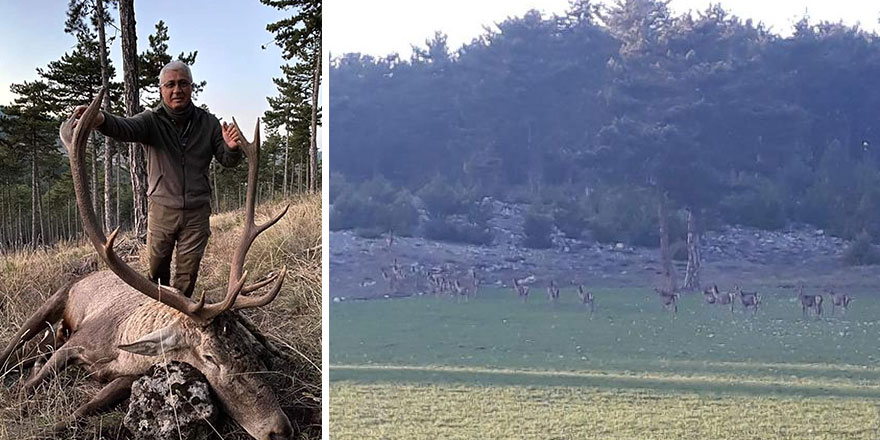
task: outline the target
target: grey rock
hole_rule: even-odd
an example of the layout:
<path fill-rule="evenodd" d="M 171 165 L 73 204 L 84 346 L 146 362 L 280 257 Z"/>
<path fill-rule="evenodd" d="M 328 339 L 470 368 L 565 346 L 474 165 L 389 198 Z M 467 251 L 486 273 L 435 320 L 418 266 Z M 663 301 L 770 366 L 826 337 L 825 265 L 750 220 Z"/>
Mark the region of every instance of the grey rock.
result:
<path fill-rule="evenodd" d="M 145 440 L 177 440 L 181 438 L 198 440 L 207 439 L 215 431 L 211 426 L 216 424 L 220 412 L 218 407 L 213 401 L 208 382 L 202 373 L 186 363 L 173 361 L 160 363 L 151 367 L 144 376 L 134 382 L 128 411 L 124 417 L 123 423 L 133 434 L 136 439 Z"/>

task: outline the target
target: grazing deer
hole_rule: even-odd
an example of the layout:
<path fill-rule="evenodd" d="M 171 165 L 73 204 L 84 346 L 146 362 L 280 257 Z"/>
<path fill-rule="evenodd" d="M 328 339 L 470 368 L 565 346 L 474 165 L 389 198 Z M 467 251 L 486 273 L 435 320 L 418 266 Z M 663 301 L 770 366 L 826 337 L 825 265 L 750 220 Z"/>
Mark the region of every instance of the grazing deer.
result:
<path fill-rule="evenodd" d="M 548 297 L 551 303 L 555 303 L 559 298 L 560 290 L 553 280 L 550 280 L 547 290 Z"/>
<path fill-rule="evenodd" d="M 520 283 L 515 277 L 513 280 L 513 286 L 519 297 L 524 303 L 527 302 L 529 291 L 529 286 L 524 284 L 520 284 Z"/>
<path fill-rule="evenodd" d="M 823 298 L 821 294 L 813 295 L 804 294 L 804 286 L 802 283 L 798 288 L 798 298 L 802 306 L 802 314 L 805 319 L 809 314 L 810 309 L 815 313 L 817 317 L 821 317 Z"/>
<path fill-rule="evenodd" d="M 664 309 L 669 310 L 670 308 L 673 312 L 673 314 L 677 314 L 677 301 L 679 296 L 677 293 L 658 288 L 654 288 L 655 292 L 657 292 Z"/>
<path fill-rule="evenodd" d="M 582 300 L 582 304 L 586 306 L 588 305 L 590 309 L 590 314 L 592 315 L 594 311 L 595 305 L 595 301 L 593 293 L 584 289 L 583 285 L 578 285 L 579 296 Z"/>
<path fill-rule="evenodd" d="M 717 286 L 713 286 L 713 288 L 707 288 L 703 290 L 704 299 L 706 303 L 712 305 L 716 304 L 717 298 L 716 299 Z"/>
<path fill-rule="evenodd" d="M 720 292 L 716 284 L 711 287 L 704 290 L 703 293 L 705 301 L 709 304 L 716 305 L 729 306 L 732 313 L 734 301 L 733 300 L 734 295 L 730 292 Z"/>
<path fill-rule="evenodd" d="M 65 284 L 31 315 L 0 355 L 0 363 L 4 370 L 17 362 L 12 355 L 31 339 L 61 322 L 58 338 L 50 343 L 56 348 L 47 361 L 26 380 L 23 386 L 27 393 L 33 393 L 42 382 L 72 363 L 87 369 L 90 377 L 107 384 L 98 394 L 55 426 L 60 429 L 85 416 L 106 410 L 128 397 L 132 383 L 152 365 L 164 359 L 188 363 L 204 374 L 228 414 L 253 437 L 262 440 L 291 439 L 291 423 L 282 410 L 272 390 L 264 380 L 270 346 L 263 344 L 237 310 L 264 306 L 276 298 L 285 277 L 285 269 L 263 281 L 245 287 L 247 272 L 243 270 L 244 259 L 251 245 L 259 234 L 274 224 L 287 212 L 287 208 L 263 225 L 255 226 L 254 215 L 259 157 L 259 122 L 253 143 L 243 142 L 242 148 L 248 159 L 248 176 L 245 227 L 232 258 L 225 298 L 219 303 L 206 304 L 204 291 L 197 301 L 185 296 L 177 289 L 156 284 L 129 266 L 113 249 L 119 228 L 106 237 L 92 208 L 86 175 L 85 148 L 103 96 L 102 89 L 78 122 L 71 116 L 60 128 L 62 142 L 68 150 L 76 199 L 87 237 L 110 269 L 90 274 Z M 267 293 L 259 296 L 242 296 L 270 284 L 274 283 Z"/>
<path fill-rule="evenodd" d="M 853 299 L 852 297 L 844 293 L 837 293 L 832 290 L 826 290 L 832 300 L 832 316 L 834 314 L 836 307 L 842 307 L 843 311 L 844 316 L 848 310 L 848 306 Z"/>
<path fill-rule="evenodd" d="M 760 303 L 760 297 L 758 292 L 751 292 L 743 291 L 739 285 L 735 285 L 735 290 L 738 294 L 742 305 L 745 311 L 752 309 L 753 315 L 757 313 Z"/>

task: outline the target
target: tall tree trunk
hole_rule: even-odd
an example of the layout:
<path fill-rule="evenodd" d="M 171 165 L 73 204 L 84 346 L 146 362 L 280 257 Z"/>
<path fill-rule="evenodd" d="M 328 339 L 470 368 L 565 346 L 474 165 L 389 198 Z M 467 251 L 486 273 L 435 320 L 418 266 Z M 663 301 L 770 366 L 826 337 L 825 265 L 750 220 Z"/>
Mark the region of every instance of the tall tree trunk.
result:
<path fill-rule="evenodd" d="M 34 145 L 32 153 L 32 179 L 31 184 L 32 188 L 31 201 L 31 242 L 30 244 L 32 248 L 36 248 L 38 242 L 37 209 L 38 204 L 37 197 L 38 188 L 37 181 L 38 168 L 36 159 L 37 151 L 36 147 Z"/>
<path fill-rule="evenodd" d="M 308 160 L 307 153 L 303 147 L 299 163 L 297 174 L 297 183 L 298 185 L 297 192 L 305 192 L 306 188 L 308 187 L 307 182 L 308 177 L 307 160 Z M 291 185 L 291 192 L 293 192 L 293 185 Z"/>
<path fill-rule="evenodd" d="M 288 195 L 288 182 L 289 160 L 290 141 L 291 131 L 290 116 L 288 113 L 287 117 L 288 117 L 286 124 L 286 131 L 285 150 L 284 161 L 283 188 L 283 196 L 286 198 Z"/>
<path fill-rule="evenodd" d="M 107 57 L 107 48 L 105 34 L 104 13 L 103 0 L 96 0 L 96 18 L 99 41 L 99 51 L 101 67 L 102 85 L 105 90 L 104 101 L 102 106 L 103 110 L 110 111 L 109 67 Z M 115 220 L 113 215 L 112 202 L 112 168 L 114 151 L 111 139 L 105 136 L 104 143 L 104 229 L 109 230 L 115 227 Z"/>
<path fill-rule="evenodd" d="M 272 152 L 272 157 L 271 161 L 272 165 L 271 170 L 271 178 L 270 197 L 273 201 L 275 198 L 274 193 L 275 189 L 276 171 L 276 167 L 277 145 Z"/>
<path fill-rule="evenodd" d="M 700 237 L 700 231 L 698 225 L 698 218 L 693 208 L 688 208 L 687 213 L 687 244 L 688 260 L 684 283 L 684 290 L 697 291 L 701 289 L 700 270 L 701 272 Z"/>
<path fill-rule="evenodd" d="M 665 288 L 671 292 L 677 291 L 677 286 L 670 248 L 669 239 L 668 214 L 668 201 L 665 193 L 661 193 L 659 199 L 658 207 L 659 225 L 660 240 L 661 268 L 664 279 L 666 284 Z"/>
<path fill-rule="evenodd" d="M 315 51 L 315 68 L 313 74 L 313 78 L 311 102 L 311 123 L 310 146 L 310 172 L 309 191 L 314 194 L 317 190 L 317 150 L 316 146 L 317 126 L 317 107 L 318 89 L 320 80 L 321 68 L 321 43 L 319 39 Z"/>
<path fill-rule="evenodd" d="M 113 217 L 118 225 L 121 225 L 120 216 L 119 218 L 121 193 L 120 191 L 121 187 L 120 184 L 121 162 L 121 158 L 119 155 L 115 155 L 115 166 L 116 170 L 115 175 L 115 188 L 116 200 Z M 115 152 L 115 145 L 114 150 Z"/>
<path fill-rule="evenodd" d="M 126 110 L 126 115 L 130 117 L 140 112 L 137 73 L 137 43 L 136 26 L 133 0 L 119 0 L 120 23 L 122 38 L 122 49 L 124 80 L 124 87 Z M 133 209 L 132 213 L 133 221 L 133 229 L 137 237 L 144 241 L 146 237 L 147 207 L 146 195 L 147 185 L 146 169 L 143 146 L 139 144 L 129 144 L 129 158 L 132 189 Z"/>

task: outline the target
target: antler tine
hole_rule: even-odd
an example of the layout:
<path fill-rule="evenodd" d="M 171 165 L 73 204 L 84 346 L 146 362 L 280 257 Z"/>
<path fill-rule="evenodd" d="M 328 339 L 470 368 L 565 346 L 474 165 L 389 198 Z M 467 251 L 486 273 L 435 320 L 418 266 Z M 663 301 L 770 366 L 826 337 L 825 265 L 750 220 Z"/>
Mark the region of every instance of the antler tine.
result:
<path fill-rule="evenodd" d="M 258 282 L 248 286 L 244 286 L 241 291 L 242 294 L 247 294 L 258 290 L 274 281 L 278 278 L 278 273 L 272 274 L 264 280 Z"/>
<path fill-rule="evenodd" d="M 260 307 L 270 303 L 276 298 L 281 288 L 286 275 L 286 267 L 283 267 L 277 276 L 271 290 L 264 295 L 252 297 L 239 297 L 235 303 L 235 309 L 242 309 Z"/>
<path fill-rule="evenodd" d="M 198 303 L 194 303 L 177 289 L 156 284 L 132 268 L 116 254 L 112 247 L 119 230 L 118 228 L 106 237 L 91 204 L 91 195 L 88 188 L 85 159 L 87 142 L 98 114 L 105 90 L 102 88 L 78 121 L 72 116 L 61 125 L 59 132 L 62 141 L 68 152 L 76 201 L 82 220 L 84 231 L 99 255 L 116 275 L 131 287 L 147 296 L 179 311 L 202 324 L 207 323 L 206 319 L 196 313 L 201 308 Z"/>
<path fill-rule="evenodd" d="M 247 271 L 245 271 L 242 276 L 235 285 L 230 287 L 227 291 L 226 296 L 222 302 L 208 305 L 201 308 L 197 312 L 203 319 L 210 320 L 222 313 L 232 308 L 235 304 L 239 294 L 241 292 L 247 277 Z"/>
<path fill-rule="evenodd" d="M 289 211 L 289 205 L 264 224 L 257 226 L 254 221 L 260 152 L 260 122 L 258 118 L 255 127 L 253 141 L 249 143 L 241 131 L 237 121 L 233 117 L 233 124 L 238 132 L 242 139 L 242 149 L 248 160 L 248 174 L 245 213 L 245 225 L 237 248 L 232 259 L 228 283 L 229 288 L 227 296 L 234 291 L 236 296 L 243 290 L 250 292 L 267 285 L 270 280 L 254 284 L 243 289 L 239 286 L 237 290 L 232 287 L 237 281 L 242 279 L 244 261 L 250 247 L 258 235 L 279 221 Z M 238 298 L 238 302 L 234 301 L 234 308 L 247 308 L 267 304 L 277 295 L 285 276 L 280 275 L 274 278 L 275 284 L 269 294 L 258 297 Z"/>

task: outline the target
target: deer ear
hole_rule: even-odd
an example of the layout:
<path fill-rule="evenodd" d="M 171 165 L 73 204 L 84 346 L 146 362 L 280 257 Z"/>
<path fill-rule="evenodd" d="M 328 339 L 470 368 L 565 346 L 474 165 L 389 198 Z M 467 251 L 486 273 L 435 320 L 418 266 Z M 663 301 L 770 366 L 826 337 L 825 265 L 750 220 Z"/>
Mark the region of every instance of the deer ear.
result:
<path fill-rule="evenodd" d="M 183 344 L 179 329 L 176 322 L 165 327 L 148 334 L 133 343 L 118 345 L 119 349 L 133 353 L 146 356 L 158 356 L 164 352 L 168 352 L 180 348 Z"/>

